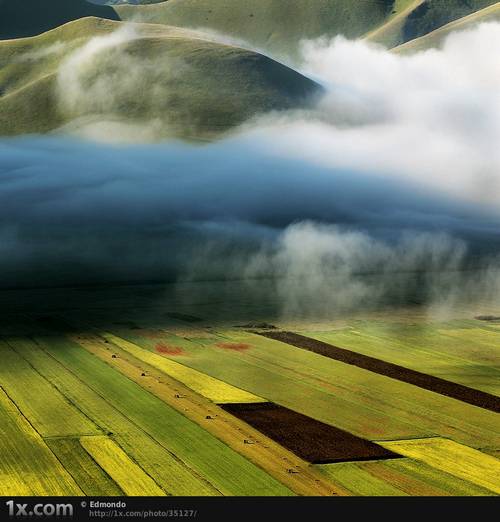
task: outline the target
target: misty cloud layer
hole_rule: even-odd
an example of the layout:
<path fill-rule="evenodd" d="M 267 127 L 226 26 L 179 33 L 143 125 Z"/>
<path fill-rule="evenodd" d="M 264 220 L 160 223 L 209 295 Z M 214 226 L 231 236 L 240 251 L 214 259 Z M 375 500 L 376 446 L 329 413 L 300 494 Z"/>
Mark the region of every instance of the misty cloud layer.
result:
<path fill-rule="evenodd" d="M 301 67 L 305 73 L 321 80 L 328 90 L 319 107 L 320 116 L 291 123 L 288 118 L 270 120 L 254 132 L 265 141 L 272 135 L 271 146 L 286 155 L 293 154 L 325 166 L 366 170 L 397 179 L 415 181 L 420 185 L 451 194 L 458 199 L 466 199 L 497 208 L 500 202 L 500 121 L 500 63 L 497 50 L 500 46 L 500 23 L 488 23 L 471 30 L 450 34 L 441 50 L 433 49 L 408 56 L 391 53 L 380 47 L 346 40 L 341 37 L 304 42 L 302 46 L 303 62 Z"/>
<path fill-rule="evenodd" d="M 500 24 L 489 24 L 469 32 L 452 35 L 442 49 L 407 57 L 341 38 L 304 43 L 302 69 L 329 88 L 317 111 L 273 115 L 251 122 L 223 141 L 202 146 L 171 142 L 121 146 L 64 136 L 18 138 L 0 141 L 0 287 L 221 278 L 270 278 L 286 313 L 295 314 L 304 298 L 314 296 L 318 313 L 327 308 L 349 308 L 372 302 L 412 299 L 450 302 L 476 294 L 499 294 L 500 221 L 500 66 L 496 54 L 500 40 Z M 63 85 L 74 85 L 60 97 L 67 106 L 86 99 L 73 65 L 113 45 L 116 35 L 81 49 L 61 67 L 59 78 Z M 112 128 L 113 141 L 128 141 L 135 136 L 154 137 L 154 121 L 138 129 L 125 121 Z M 117 81 L 117 89 L 131 90 L 108 75 L 105 82 Z M 110 127 L 103 121 L 103 133 L 109 139 Z M 130 82 L 140 73 L 140 69 L 131 71 Z"/>

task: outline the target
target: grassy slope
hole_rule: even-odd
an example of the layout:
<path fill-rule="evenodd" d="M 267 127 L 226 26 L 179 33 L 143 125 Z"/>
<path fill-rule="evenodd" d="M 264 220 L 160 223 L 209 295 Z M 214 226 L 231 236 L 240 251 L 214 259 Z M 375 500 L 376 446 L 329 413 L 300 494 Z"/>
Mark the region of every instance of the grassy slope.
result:
<path fill-rule="evenodd" d="M 132 5 L 117 6 L 117 11 L 122 18 L 194 28 L 208 28 L 229 36 L 242 39 L 257 47 L 282 57 L 295 57 L 300 39 L 342 34 L 350 38 L 356 38 L 365 35 L 369 40 L 392 47 L 429 33 L 442 26 L 493 4 L 496 0 L 392 0 L 382 2 L 371 1 L 355 2 L 349 0 L 296 0 L 291 4 L 285 0 L 259 0 L 251 3 L 240 0 L 170 0 L 159 4 L 138 6 Z"/>
<path fill-rule="evenodd" d="M 404 28 L 404 41 L 408 41 L 412 39 L 420 37 L 433 31 L 444 25 L 469 15 L 495 3 L 497 0 L 427 0 L 410 14 Z"/>
<path fill-rule="evenodd" d="M 343 34 L 352 38 L 359 37 L 382 23 L 390 15 L 393 4 L 393 0 L 366 0 L 362 1 L 342 0 L 268 0 L 256 0 L 249 2 L 242 0 L 171 0 L 167 2 L 149 6 L 120 6 L 115 9 L 123 19 L 141 20 L 193 28 L 207 28 L 247 41 L 253 45 L 278 55 L 288 55 L 297 50 L 300 39 Z"/>
<path fill-rule="evenodd" d="M 421 37 L 410 41 L 395 48 L 394 50 L 401 53 L 422 51 L 427 49 L 439 47 L 444 41 L 447 36 L 453 32 L 469 29 L 478 24 L 483 22 L 500 21 L 500 2 L 497 3 L 465 17 L 445 25 L 444 26 Z"/>
<path fill-rule="evenodd" d="M 369 40 L 392 48 L 428 34 L 454 21 L 460 23 L 462 18 L 470 15 L 496 2 L 496 0 L 452 0 L 400 0 L 395 13 L 383 24 L 365 36 Z"/>
<path fill-rule="evenodd" d="M 135 64 L 154 64 L 154 67 L 145 67 L 132 86 L 116 95 L 104 107 L 97 96 L 88 103 L 77 103 L 78 109 L 69 114 L 61 111 L 56 98 L 56 74 L 59 66 L 69 53 L 86 42 L 91 36 L 107 34 L 120 27 L 120 23 L 88 18 L 67 25 L 34 38 L 4 42 L 0 42 L 0 94 L 0 129 L 2 134 L 12 135 L 22 133 L 45 132 L 58 127 L 73 118 L 105 113 L 131 120 L 161 119 L 161 133 L 184 137 L 209 137 L 232 127 L 261 112 L 299 107 L 317 90 L 316 84 L 291 69 L 255 52 L 202 39 L 197 33 L 175 28 L 152 25 L 137 25 L 140 37 L 102 55 L 96 62 L 93 70 L 87 71 L 84 79 L 87 87 L 101 81 L 103 72 L 114 69 L 119 79 L 128 78 L 130 60 Z M 115 84 L 111 83 L 106 92 L 114 92 Z M 152 95 L 136 96 L 147 89 Z M 46 50 L 46 55 L 40 55 L 40 50 Z M 33 52 L 39 53 L 34 59 Z"/>
<path fill-rule="evenodd" d="M 0 39 L 18 38 L 37 35 L 71 21 L 85 17 L 92 16 L 116 20 L 120 19 L 114 9 L 108 6 L 95 5 L 84 0 L 15 0 L 0 0 Z"/>
<path fill-rule="evenodd" d="M 391 48 L 398 45 L 404 41 L 404 28 L 410 14 L 422 4 L 426 0 L 400 0 L 397 4 L 397 9 L 391 17 L 383 24 L 367 34 L 365 38 L 370 41 L 381 44 L 389 48 Z"/>

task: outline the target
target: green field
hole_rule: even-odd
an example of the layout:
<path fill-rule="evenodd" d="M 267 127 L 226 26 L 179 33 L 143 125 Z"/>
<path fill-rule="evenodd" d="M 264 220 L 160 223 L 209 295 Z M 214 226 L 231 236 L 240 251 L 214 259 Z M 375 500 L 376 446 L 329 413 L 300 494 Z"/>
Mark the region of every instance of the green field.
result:
<path fill-rule="evenodd" d="M 29 421 L 4 391 L 0 389 L 0 420 L 2 428 L 0 442 L 1 461 L 0 468 L 1 473 L 0 490 L 0 495 L 81 495 L 82 492 L 66 469 L 60 463 L 39 434 L 31 425 Z"/>
<path fill-rule="evenodd" d="M 78 374 L 86 383 L 132 422 L 139 426 L 198 475 L 210 477 L 210 483 L 222 493 L 235 495 L 250 494 L 287 494 L 287 489 L 276 482 L 264 472 L 257 468 L 182 415 L 167 405 L 84 350 L 74 343 L 58 338 L 41 337 L 36 340 L 51 355 L 67 368 L 78 368 Z M 238 476 L 230 473 L 236 466 L 239 470 Z"/>
<path fill-rule="evenodd" d="M 304 334 L 317 339 L 357 351 L 367 355 L 374 355 L 384 360 L 494 394 L 500 396 L 500 366 L 498 336 L 484 322 L 471 320 L 459 320 L 441 323 L 429 323 L 422 325 L 417 322 L 357 321 L 352 326 L 325 332 L 305 330 Z"/>
<path fill-rule="evenodd" d="M 122 490 L 124 495 L 133 496 L 162 496 L 166 494 L 154 481 L 151 477 L 146 474 L 117 444 L 107 437 L 102 436 L 100 437 L 84 437 L 80 439 L 80 444 L 103 470 L 105 471 Z"/>
<path fill-rule="evenodd" d="M 212 328 L 209 334 L 206 330 L 203 335 L 193 332 L 190 345 L 176 341 L 175 335 L 166 333 L 165 341 L 172 345 L 183 346 L 184 355 L 175 357 L 176 361 L 243 388 L 277 403 L 309 415 L 319 420 L 336 425 L 358 435 L 373 439 L 412 438 L 437 434 L 455 437 L 464 443 L 479 447 L 497 445 L 500 441 L 496 433 L 498 425 L 496 414 L 467 405 L 458 401 L 351 366 L 291 347 L 282 343 L 237 330 L 214 332 Z M 156 341 L 140 337 L 139 330 L 121 331 L 122 336 L 143 347 L 152 350 Z M 217 346 L 222 341 L 248 344 L 249 349 L 241 352 L 221 349 Z M 357 349 L 351 344 L 345 347 Z M 289 382 L 295 382 L 291 388 Z"/>
<path fill-rule="evenodd" d="M 78 438 L 53 438 L 46 441 L 48 446 L 71 475 L 77 483 L 85 495 L 92 496 L 120 496 L 125 493 L 108 474 L 100 466 L 83 447 Z"/>

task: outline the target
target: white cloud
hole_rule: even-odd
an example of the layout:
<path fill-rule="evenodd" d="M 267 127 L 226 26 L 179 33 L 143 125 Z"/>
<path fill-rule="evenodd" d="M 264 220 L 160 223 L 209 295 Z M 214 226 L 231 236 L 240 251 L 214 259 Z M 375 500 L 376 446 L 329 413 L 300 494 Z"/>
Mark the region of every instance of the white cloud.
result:
<path fill-rule="evenodd" d="M 442 49 L 435 49 L 406 56 L 392 53 L 381 47 L 361 41 L 349 41 L 342 37 L 302 42 L 302 70 L 307 74 L 320 78 L 329 91 L 319 104 L 319 113 L 307 116 L 288 115 L 263 119 L 251 129 L 254 138 L 278 154 L 289 156 L 295 155 L 315 163 L 334 168 L 351 168 L 410 182 L 426 190 L 438 190 L 454 197 L 497 207 L 500 201 L 500 62 L 497 57 L 500 44 L 500 23 L 488 23 L 467 31 L 449 35 Z"/>

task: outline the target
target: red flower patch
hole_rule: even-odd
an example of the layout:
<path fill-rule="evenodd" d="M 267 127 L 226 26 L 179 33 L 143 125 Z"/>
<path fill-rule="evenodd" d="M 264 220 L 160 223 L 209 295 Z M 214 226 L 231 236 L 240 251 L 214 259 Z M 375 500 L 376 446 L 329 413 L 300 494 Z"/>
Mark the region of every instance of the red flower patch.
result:
<path fill-rule="evenodd" d="M 224 349 L 241 352 L 247 350 L 252 347 L 248 344 L 244 343 L 217 343 L 217 347 Z"/>
<path fill-rule="evenodd" d="M 181 355 L 184 353 L 183 349 L 177 346 L 174 346 L 163 343 L 160 343 L 156 345 L 155 349 L 158 353 L 162 354 L 175 356 L 177 355 Z"/>

